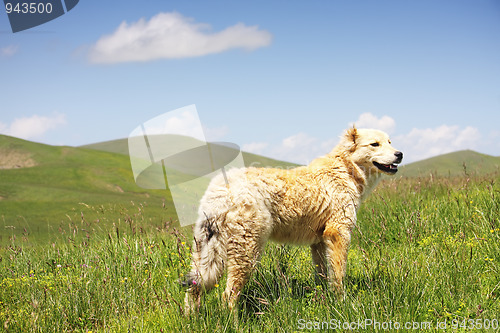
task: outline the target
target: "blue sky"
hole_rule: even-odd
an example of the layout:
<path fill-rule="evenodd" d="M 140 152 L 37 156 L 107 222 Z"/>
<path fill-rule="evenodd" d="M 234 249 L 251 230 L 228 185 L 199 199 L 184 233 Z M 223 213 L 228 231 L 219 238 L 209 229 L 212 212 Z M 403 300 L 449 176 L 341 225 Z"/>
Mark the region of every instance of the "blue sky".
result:
<path fill-rule="evenodd" d="M 162 113 L 195 103 L 208 139 L 233 142 L 249 151 L 301 163 L 328 152 L 336 143 L 341 132 L 353 123 L 360 127 L 377 127 L 390 133 L 394 146 L 404 151 L 406 163 L 454 150 L 470 149 L 496 156 L 500 155 L 500 2 L 492 0 L 464 1 L 459 0 L 421 1 L 258 1 L 246 2 L 224 1 L 102 1 L 82 0 L 71 12 L 38 27 L 13 35 L 5 11 L 0 12 L 0 133 L 49 144 L 74 146 L 126 137 L 138 125 Z"/>

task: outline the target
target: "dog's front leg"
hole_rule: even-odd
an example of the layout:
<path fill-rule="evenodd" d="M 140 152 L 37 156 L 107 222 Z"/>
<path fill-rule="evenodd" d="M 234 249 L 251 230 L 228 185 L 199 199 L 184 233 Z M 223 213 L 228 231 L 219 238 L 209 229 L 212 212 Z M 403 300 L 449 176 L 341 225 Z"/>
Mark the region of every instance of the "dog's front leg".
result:
<path fill-rule="evenodd" d="M 328 276 L 331 285 L 337 294 L 342 297 L 344 296 L 343 279 L 345 274 L 347 258 L 347 255 L 350 243 L 350 230 L 342 225 L 335 225 L 326 228 L 323 234 L 323 241 L 325 245 L 326 256 L 328 268 Z"/>

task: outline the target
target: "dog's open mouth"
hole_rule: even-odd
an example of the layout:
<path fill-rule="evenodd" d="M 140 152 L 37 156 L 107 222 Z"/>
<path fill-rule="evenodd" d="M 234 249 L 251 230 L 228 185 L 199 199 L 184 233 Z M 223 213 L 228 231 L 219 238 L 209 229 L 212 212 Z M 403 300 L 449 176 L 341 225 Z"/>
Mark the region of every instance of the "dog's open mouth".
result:
<path fill-rule="evenodd" d="M 381 164 L 374 161 L 373 160 L 373 164 L 380 170 L 387 173 L 394 174 L 398 171 L 398 165 L 394 163 L 392 164 Z"/>

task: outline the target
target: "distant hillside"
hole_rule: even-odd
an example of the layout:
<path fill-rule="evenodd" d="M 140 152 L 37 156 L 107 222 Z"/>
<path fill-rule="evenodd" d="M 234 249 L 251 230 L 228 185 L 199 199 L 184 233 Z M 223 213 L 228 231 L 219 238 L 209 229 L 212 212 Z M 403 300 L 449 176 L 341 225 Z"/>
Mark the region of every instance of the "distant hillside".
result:
<path fill-rule="evenodd" d="M 269 167 L 294 167 L 299 165 L 293 163 L 282 161 L 246 152 L 242 152 L 243 158 L 246 166 Z M 82 146 L 82 148 L 85 148 L 103 151 L 127 155 L 129 154 L 128 139 L 117 139 L 119 140 L 114 140 L 91 144 Z M 182 136 L 172 135 L 168 135 L 169 140 L 183 142 L 187 140 L 193 141 L 194 139 Z"/>
<path fill-rule="evenodd" d="M 81 148 L 85 148 L 109 152 L 116 153 L 124 155 L 128 155 L 129 153 L 128 144 L 128 140 L 126 139 L 120 139 L 116 140 L 113 140 L 95 143 L 81 146 Z"/>
<path fill-rule="evenodd" d="M 36 143 L 0 134 L 0 244 L 8 241 L 14 237 L 18 239 L 30 234 L 36 234 L 38 239 L 47 239 L 54 235 L 70 237 L 70 229 L 75 228 L 89 231 L 98 229 L 109 230 L 111 225 L 120 226 L 120 230 L 134 230 L 142 226 L 129 224 L 130 216 L 134 216 L 134 224 L 138 221 L 149 227 L 165 225 L 165 221 L 176 220 L 176 214 L 169 190 L 153 190 L 140 188 L 134 180 L 128 155 L 127 140 L 118 140 L 81 147 L 53 146 Z M 278 161 L 251 154 L 244 154 L 246 163 L 261 166 L 294 166 L 293 164 Z"/>
<path fill-rule="evenodd" d="M 0 193 L 4 198 L 24 200 L 29 197 L 46 200 L 56 196 L 57 190 L 64 190 L 78 194 L 83 191 L 104 193 L 145 192 L 135 187 L 128 158 L 122 155 L 87 149 L 64 146 L 53 146 L 31 142 L 11 137 L 0 135 Z M 41 196 L 39 190 L 43 188 L 50 188 L 51 190 Z M 11 156 L 17 157 L 15 163 L 10 160 Z M 26 194 L 20 187 L 26 187 Z M 13 191 L 8 190 L 10 183 Z M 117 190 L 118 186 L 122 190 Z"/>
<path fill-rule="evenodd" d="M 134 181 L 128 157 L 124 155 L 82 148 L 44 145 L 7 136 L 0 135 L 0 243 L 6 242 L 13 237 L 19 238 L 31 234 L 36 234 L 38 239 L 46 239 L 55 234 L 69 236 L 68 230 L 72 226 L 90 231 L 99 228 L 107 230 L 112 224 L 126 223 L 127 216 L 145 212 L 150 224 L 160 224 L 162 220 L 175 219 L 175 212 L 168 190 L 146 190 L 137 186 Z M 112 209 L 114 213 L 101 217 L 103 211 Z"/>
<path fill-rule="evenodd" d="M 431 174 L 435 176 L 451 176 L 464 175 L 465 171 L 469 174 L 485 174 L 500 171 L 500 157 L 496 157 L 479 153 L 471 150 L 463 150 L 434 157 L 401 166 L 398 175 L 407 177 L 418 176 L 427 176 Z"/>

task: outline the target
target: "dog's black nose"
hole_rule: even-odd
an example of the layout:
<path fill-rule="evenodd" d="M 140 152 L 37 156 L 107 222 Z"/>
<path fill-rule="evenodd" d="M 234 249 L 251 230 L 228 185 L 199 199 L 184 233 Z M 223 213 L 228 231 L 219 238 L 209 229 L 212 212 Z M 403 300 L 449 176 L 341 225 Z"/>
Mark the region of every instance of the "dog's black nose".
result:
<path fill-rule="evenodd" d="M 397 158 L 397 163 L 400 163 L 402 161 L 403 157 L 403 153 L 400 151 L 398 151 L 394 153 Z"/>

